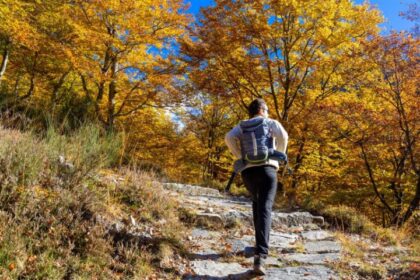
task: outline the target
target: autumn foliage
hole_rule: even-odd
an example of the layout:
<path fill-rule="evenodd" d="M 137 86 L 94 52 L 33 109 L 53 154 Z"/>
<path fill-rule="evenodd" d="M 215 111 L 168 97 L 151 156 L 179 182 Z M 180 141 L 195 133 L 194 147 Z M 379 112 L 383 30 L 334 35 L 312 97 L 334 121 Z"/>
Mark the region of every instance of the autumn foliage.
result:
<path fill-rule="evenodd" d="M 0 103 L 2 115 L 9 120 L 18 115 L 24 115 L 36 129 L 42 130 L 50 120 L 57 126 L 68 126 L 70 130 L 87 121 L 98 121 L 106 130 L 122 132 L 124 136 L 123 155 L 119 164 L 133 163 L 156 172 L 171 180 L 220 186 L 228 179 L 233 159 L 223 141 L 224 134 L 240 120 L 247 117 L 246 106 L 253 98 L 262 97 L 267 101 L 271 117 L 280 121 L 288 131 L 290 140 L 288 151 L 292 175 L 281 178 L 290 206 L 296 204 L 318 210 L 327 205 L 345 205 L 358 208 L 376 222 L 385 226 L 403 224 L 415 213 L 420 201 L 418 83 L 418 37 L 402 32 L 383 35 L 379 27 L 383 19 L 379 11 L 366 4 L 358 5 L 349 0 L 246 0 L 240 1 L 216 0 L 214 5 L 203 9 L 194 22 L 182 0 L 107 1 L 42 1 L 0 0 Z"/>

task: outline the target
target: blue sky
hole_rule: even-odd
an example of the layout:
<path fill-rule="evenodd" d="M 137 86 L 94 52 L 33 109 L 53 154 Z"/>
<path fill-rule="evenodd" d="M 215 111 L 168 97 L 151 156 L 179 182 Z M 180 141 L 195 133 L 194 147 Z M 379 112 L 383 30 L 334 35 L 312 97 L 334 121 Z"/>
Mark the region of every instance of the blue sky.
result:
<path fill-rule="evenodd" d="M 386 18 L 386 22 L 382 26 L 385 32 L 387 32 L 393 29 L 400 30 L 406 30 L 410 29 L 414 24 L 400 17 L 399 14 L 402 11 L 406 11 L 409 3 L 419 2 L 419 0 L 370 0 L 370 3 L 377 6 L 382 12 Z M 192 5 L 191 6 L 189 11 L 192 13 L 198 13 L 200 7 L 204 7 L 212 4 L 214 0 L 184 0 Z M 365 1 L 363 0 L 355 0 L 354 2 L 359 4 Z"/>

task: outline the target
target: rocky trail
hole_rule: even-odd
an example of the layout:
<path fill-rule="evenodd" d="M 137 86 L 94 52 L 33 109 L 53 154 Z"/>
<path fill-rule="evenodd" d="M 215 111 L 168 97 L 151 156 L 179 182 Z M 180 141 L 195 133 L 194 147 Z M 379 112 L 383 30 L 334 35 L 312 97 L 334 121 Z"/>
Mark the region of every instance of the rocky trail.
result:
<path fill-rule="evenodd" d="M 176 196 L 180 203 L 194 219 L 196 227 L 192 228 L 188 239 L 191 243 L 189 261 L 181 265 L 179 269 L 185 279 L 335 279 L 339 279 L 338 274 L 331 267 L 331 263 L 340 259 L 341 245 L 332 232 L 323 229 L 324 221 L 323 217 L 314 216 L 307 212 L 296 212 L 288 213 L 274 212 L 270 240 L 271 251 L 267 261 L 267 275 L 263 277 L 255 277 L 252 272 L 254 238 L 252 227 L 252 217 L 251 202 L 245 198 L 238 198 L 221 194 L 217 190 L 195 186 L 167 183 L 164 186 L 171 196 Z"/>

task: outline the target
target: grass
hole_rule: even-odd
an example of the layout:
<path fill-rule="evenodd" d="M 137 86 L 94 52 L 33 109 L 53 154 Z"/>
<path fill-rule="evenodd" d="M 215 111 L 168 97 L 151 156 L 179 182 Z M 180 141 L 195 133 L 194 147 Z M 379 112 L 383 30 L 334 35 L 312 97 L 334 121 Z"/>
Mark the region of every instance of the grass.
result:
<path fill-rule="evenodd" d="M 363 279 L 414 279 L 416 273 L 412 267 L 417 267 L 420 262 L 419 245 L 420 241 L 418 233 L 418 217 L 416 215 L 401 228 L 397 229 L 393 228 L 384 228 L 373 223 L 365 216 L 354 209 L 344 206 L 332 206 L 324 209 L 321 214 L 326 218 L 332 228 L 337 230 L 336 235 L 343 248 L 343 259 L 334 265 L 336 269 L 342 273 L 344 278 L 356 271 L 359 277 Z"/>
<path fill-rule="evenodd" d="M 333 265 L 336 270 L 340 272 L 344 279 L 348 274 L 356 274 L 363 279 L 384 279 L 387 273 L 388 264 L 384 264 L 381 260 L 380 262 L 378 256 L 369 255 L 370 247 L 371 245 L 366 241 L 361 240 L 355 241 L 350 238 L 346 235 L 342 233 L 337 233 L 337 238 L 340 242 L 342 246 L 343 250 L 342 254 L 343 256 L 341 260 Z M 374 263 L 370 262 L 373 258 L 376 262 Z"/>
<path fill-rule="evenodd" d="M 350 233 L 359 234 L 363 236 L 368 237 L 373 240 L 393 245 L 397 245 L 398 241 L 397 234 L 396 236 L 395 231 L 390 228 L 384 228 L 373 223 L 367 217 L 356 210 L 346 206 L 342 205 L 340 206 L 329 206 L 323 209 L 321 213 L 325 218 L 329 222 L 330 226 L 343 232 Z"/>
<path fill-rule="evenodd" d="M 185 230 L 178 218 L 176 202 L 162 193 L 162 187 L 153 176 L 147 173 L 127 168 L 116 173 L 110 168 L 118 162 L 121 142 L 119 136 L 105 133 L 100 127 L 89 124 L 65 136 L 50 128 L 43 137 L 38 137 L 33 134 L 0 128 L 0 224 L 0 275 L 5 279 L 145 279 L 153 275 L 157 277 L 171 279 L 175 277 L 174 271 L 161 270 L 160 263 L 164 259 L 168 262 L 175 252 L 183 252 L 183 245 L 180 241 L 181 235 Z M 145 240 L 133 238 L 128 232 L 134 230 L 141 232 L 152 232 L 151 238 Z M 123 226 L 118 234 L 109 230 L 112 223 L 119 223 Z M 131 218 L 135 220 L 136 226 L 130 224 Z"/>

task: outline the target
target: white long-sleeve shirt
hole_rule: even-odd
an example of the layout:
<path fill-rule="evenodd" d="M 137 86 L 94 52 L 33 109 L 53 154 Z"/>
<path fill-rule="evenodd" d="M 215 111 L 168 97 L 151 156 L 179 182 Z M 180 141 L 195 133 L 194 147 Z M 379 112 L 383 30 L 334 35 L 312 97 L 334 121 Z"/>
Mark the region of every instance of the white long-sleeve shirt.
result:
<path fill-rule="evenodd" d="M 288 135 L 286 131 L 280 123 L 276 120 L 268 118 L 268 123 L 271 129 L 272 135 L 274 139 L 274 149 L 281 152 L 286 153 L 287 146 L 288 142 Z M 229 149 L 236 158 L 241 159 L 242 157 L 241 148 L 239 138 L 242 132 L 239 123 L 231 130 L 226 134 L 225 138 L 225 142 Z M 272 165 L 278 169 L 279 165 L 278 161 L 269 159 L 268 163 L 252 164 L 248 163 L 245 168 L 254 166 L 267 165 Z M 262 116 L 257 116 L 253 118 L 262 118 Z"/>

